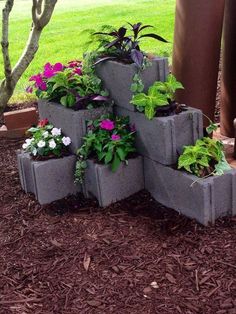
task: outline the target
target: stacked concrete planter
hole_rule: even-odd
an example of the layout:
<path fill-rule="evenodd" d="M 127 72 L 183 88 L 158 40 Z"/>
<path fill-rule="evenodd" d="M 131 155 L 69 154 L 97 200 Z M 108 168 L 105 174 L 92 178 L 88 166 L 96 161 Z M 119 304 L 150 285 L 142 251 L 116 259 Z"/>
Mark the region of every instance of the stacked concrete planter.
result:
<path fill-rule="evenodd" d="M 76 154 L 77 150 L 82 144 L 82 139 L 85 135 L 87 131 L 86 124 L 88 120 L 92 120 L 97 118 L 104 114 L 112 112 L 112 106 L 102 106 L 97 108 L 91 109 L 74 111 L 74 110 L 67 108 L 57 103 L 44 100 L 39 100 L 38 103 L 39 116 L 41 120 L 47 118 L 56 128 L 61 128 L 64 135 L 70 137 L 72 142 L 69 148 L 72 153 Z"/>
<path fill-rule="evenodd" d="M 143 164 L 143 158 L 141 156 L 128 160 L 128 164 L 122 163 L 116 172 L 111 171 L 110 165 L 104 165 L 95 163 L 92 159 L 87 161 L 88 167 L 86 168 L 84 181 L 83 186 L 83 190 L 86 197 L 94 196 L 98 199 L 99 205 L 103 207 L 115 202 L 123 199 L 143 189 L 144 187 Z"/>
<path fill-rule="evenodd" d="M 189 108 L 177 115 L 162 117 L 157 117 L 152 120 L 148 120 L 143 113 L 137 112 L 133 112 L 117 106 L 115 110 L 118 115 L 130 116 L 130 122 L 135 125 L 137 131 L 136 136 L 136 145 L 138 152 L 142 155 L 165 165 L 171 165 L 176 163 L 181 152 L 182 154 L 183 146 L 187 145 L 191 145 L 195 143 L 197 139 L 201 138 L 203 135 L 203 127 L 202 114 L 200 110 Z"/>
<path fill-rule="evenodd" d="M 209 223 L 214 223 L 217 218 L 228 215 L 236 215 L 236 169 L 227 172 L 221 176 L 212 176 L 204 179 L 200 179 L 195 176 L 182 171 L 176 170 L 168 166 L 163 165 L 147 158 L 144 159 L 145 179 L 145 186 L 156 200 L 161 203 L 170 208 L 172 208 L 191 218 L 195 218 L 199 222 L 205 225 Z"/>
<path fill-rule="evenodd" d="M 74 173 L 75 169 L 76 157 L 72 155 L 61 158 L 55 159 L 51 159 L 44 161 L 36 161 L 31 158 L 29 154 L 24 152 L 18 151 L 17 154 L 18 167 L 20 178 L 21 185 L 23 190 L 28 193 L 33 193 L 38 201 L 41 205 L 50 203 L 56 200 L 61 199 L 69 195 L 75 194 L 81 191 L 81 186 L 74 183 Z"/>
<path fill-rule="evenodd" d="M 135 107 L 130 104 L 132 97 L 131 86 L 133 82 L 133 78 L 136 73 L 138 73 L 139 69 L 136 64 L 124 64 L 120 62 L 114 61 L 104 61 L 106 62 L 100 63 L 96 66 L 96 70 L 97 74 L 101 79 L 104 87 L 109 91 L 110 96 L 114 101 L 116 105 L 125 108 L 129 110 L 135 111 Z M 150 86 L 157 80 L 164 81 L 169 73 L 168 64 L 168 58 L 160 58 L 156 57 L 151 61 L 152 65 L 147 67 L 145 70 L 141 71 L 141 78 L 144 85 L 144 91 L 146 92 Z"/>

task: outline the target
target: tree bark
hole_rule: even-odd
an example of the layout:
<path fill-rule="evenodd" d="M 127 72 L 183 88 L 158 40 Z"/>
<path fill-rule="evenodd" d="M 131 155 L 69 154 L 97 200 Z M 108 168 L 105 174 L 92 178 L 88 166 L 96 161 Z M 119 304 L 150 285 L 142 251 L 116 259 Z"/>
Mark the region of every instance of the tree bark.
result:
<path fill-rule="evenodd" d="M 9 47 L 8 37 L 9 21 L 9 16 L 11 11 L 14 4 L 14 0 L 7 0 L 5 6 L 3 10 L 2 19 L 2 42 L 1 40 L 3 58 L 5 78 L 3 80 L 0 85 L 0 115 L 2 114 L 9 100 L 13 94 L 15 88 L 17 83 L 33 59 L 38 49 L 40 36 L 44 27 L 48 24 L 50 20 L 56 4 L 57 0 L 32 0 L 32 26 L 26 46 L 21 56 L 16 64 L 12 70 L 10 59 L 8 47 Z"/>

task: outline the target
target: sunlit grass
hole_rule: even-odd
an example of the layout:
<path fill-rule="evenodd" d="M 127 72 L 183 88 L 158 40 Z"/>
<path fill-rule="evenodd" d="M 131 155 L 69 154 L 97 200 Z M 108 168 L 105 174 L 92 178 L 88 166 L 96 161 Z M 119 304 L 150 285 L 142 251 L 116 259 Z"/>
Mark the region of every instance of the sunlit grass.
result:
<path fill-rule="evenodd" d="M 81 58 L 83 54 L 88 48 L 84 46 L 89 36 L 83 31 L 87 29 L 97 29 L 100 25 L 108 24 L 119 26 L 123 24 L 127 21 L 134 23 L 140 21 L 155 26 L 155 31 L 169 41 L 168 45 L 148 38 L 142 45 L 143 50 L 157 54 L 170 56 L 172 51 L 172 47 L 174 23 L 174 12 L 175 0 L 108 0 L 58 0 L 57 5 L 52 20 L 44 31 L 41 38 L 40 47 L 36 56 L 32 63 L 24 74 L 17 86 L 14 99 L 21 98 L 24 100 L 24 91 L 28 83 L 28 77 L 33 74 L 41 71 L 43 65 L 48 61 L 53 63 L 58 61 L 65 62 L 74 59 Z M 17 60 L 25 45 L 31 24 L 30 11 L 31 0 L 18 0 L 11 15 L 10 30 L 10 51 L 13 65 Z M 2 62 L 2 56 L 0 56 L 0 79 L 3 75 Z M 4 4 L 0 1 L 0 7 Z"/>

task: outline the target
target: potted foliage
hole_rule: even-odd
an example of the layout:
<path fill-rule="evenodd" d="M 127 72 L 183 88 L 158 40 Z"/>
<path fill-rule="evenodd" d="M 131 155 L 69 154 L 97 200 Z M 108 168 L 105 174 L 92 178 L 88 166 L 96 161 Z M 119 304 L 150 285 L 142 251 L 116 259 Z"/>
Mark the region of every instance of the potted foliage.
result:
<path fill-rule="evenodd" d="M 100 116 L 100 115 L 111 111 L 111 105 L 107 96 L 107 92 L 102 89 L 101 80 L 96 76 L 90 67 L 87 59 L 83 63 L 79 61 L 72 61 L 65 65 L 58 63 L 52 65 L 48 62 L 44 67 L 43 73 L 34 75 L 29 79 L 34 84 L 28 87 L 26 91 L 31 92 L 35 91 L 39 99 L 38 106 L 40 119 L 48 118 L 51 123 L 57 127 L 61 127 L 65 135 L 70 137 L 72 141 L 70 149 L 74 154 L 79 146 L 81 146 L 81 140 L 86 132 L 86 120 L 92 119 Z"/>
<path fill-rule="evenodd" d="M 164 81 L 168 73 L 168 59 L 160 57 L 149 57 L 149 55 L 141 50 L 140 43 L 144 38 L 150 38 L 164 42 L 168 42 L 164 38 L 154 33 L 143 33 L 144 30 L 153 27 L 150 25 L 142 25 L 142 23 L 132 24 L 128 23 L 129 27 L 123 26 L 116 30 L 113 27 L 110 31 L 94 32 L 95 39 L 99 41 L 98 58 L 96 64 L 95 62 L 97 75 L 102 79 L 104 86 L 109 92 L 111 97 L 117 105 L 125 108 L 134 112 L 134 108 L 130 103 L 133 93 L 135 93 L 142 90 L 147 91 L 148 87 L 155 81 L 159 80 Z"/>
<path fill-rule="evenodd" d="M 19 151 L 17 157 L 21 184 L 24 191 L 34 193 L 40 204 L 45 204 L 62 198 L 70 194 L 75 194 L 81 189 L 74 184 L 74 179 L 73 175 L 76 161 L 76 157 L 74 155 L 70 155 L 68 148 L 71 143 L 71 138 L 62 135 L 61 129 L 57 128 L 50 124 L 47 119 L 45 119 L 40 121 L 37 127 L 31 127 L 28 131 L 32 136 L 31 138 L 27 138 L 22 147 L 24 151 Z"/>
<path fill-rule="evenodd" d="M 181 154 L 183 146 L 193 144 L 199 138 L 203 136 L 202 114 L 200 110 L 195 109 L 178 104 L 175 100 L 174 95 L 176 90 L 183 87 L 181 83 L 177 81 L 171 73 L 164 82 L 157 81 L 148 89 L 147 93 L 138 93 L 133 96 L 131 103 L 134 104 L 138 111 L 136 112 L 131 112 L 119 107 L 116 107 L 117 114 L 124 115 L 130 114 L 129 115 L 131 123 L 135 124 L 137 129 L 136 144 L 137 149 L 140 154 L 166 165 L 170 165 L 176 163 L 179 155 Z"/>
<path fill-rule="evenodd" d="M 78 158 L 76 168 L 76 180 L 83 184 L 83 189 L 86 197 L 93 195 L 98 199 L 100 206 L 106 206 L 116 201 L 123 199 L 144 188 L 143 173 L 143 162 L 142 157 L 135 154 L 136 150 L 134 145 L 135 135 L 134 127 L 129 124 L 129 117 L 123 117 L 103 116 L 89 123 L 89 130 L 87 134 L 84 138 L 84 143 L 79 149 L 77 154 Z"/>
<path fill-rule="evenodd" d="M 225 158 L 223 151 L 223 144 L 219 141 L 208 137 L 204 137 L 196 141 L 195 145 L 185 146 L 182 154 L 178 160 L 177 167 L 166 166 L 146 158 L 144 163 L 145 179 L 145 188 L 149 190 L 153 197 L 166 206 L 177 210 L 187 216 L 195 219 L 206 226 L 209 223 L 214 223 L 217 218 L 229 214 L 236 214 L 236 171 L 230 167 Z"/>

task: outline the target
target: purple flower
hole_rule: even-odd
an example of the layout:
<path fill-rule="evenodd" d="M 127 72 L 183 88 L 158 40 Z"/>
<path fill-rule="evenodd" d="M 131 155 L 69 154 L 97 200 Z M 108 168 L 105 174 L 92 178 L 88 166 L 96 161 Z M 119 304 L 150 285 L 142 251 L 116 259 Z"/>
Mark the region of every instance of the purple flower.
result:
<path fill-rule="evenodd" d="M 121 138 L 119 135 L 113 134 L 111 137 L 112 140 L 115 141 L 122 139 Z"/>
<path fill-rule="evenodd" d="M 68 67 L 71 68 L 80 67 L 81 65 L 81 61 L 75 60 L 71 60 L 73 61 L 68 62 Z"/>
<path fill-rule="evenodd" d="M 47 85 L 46 84 L 43 80 L 42 74 L 36 74 L 38 75 L 34 75 L 30 77 L 29 81 L 33 81 L 36 83 L 34 84 L 36 88 L 38 88 L 42 90 L 46 90 L 47 89 Z"/>
<path fill-rule="evenodd" d="M 109 130 L 109 131 L 114 129 L 115 127 L 115 126 L 114 122 L 109 119 L 107 119 L 103 120 L 100 124 L 100 126 L 102 129 Z"/>

